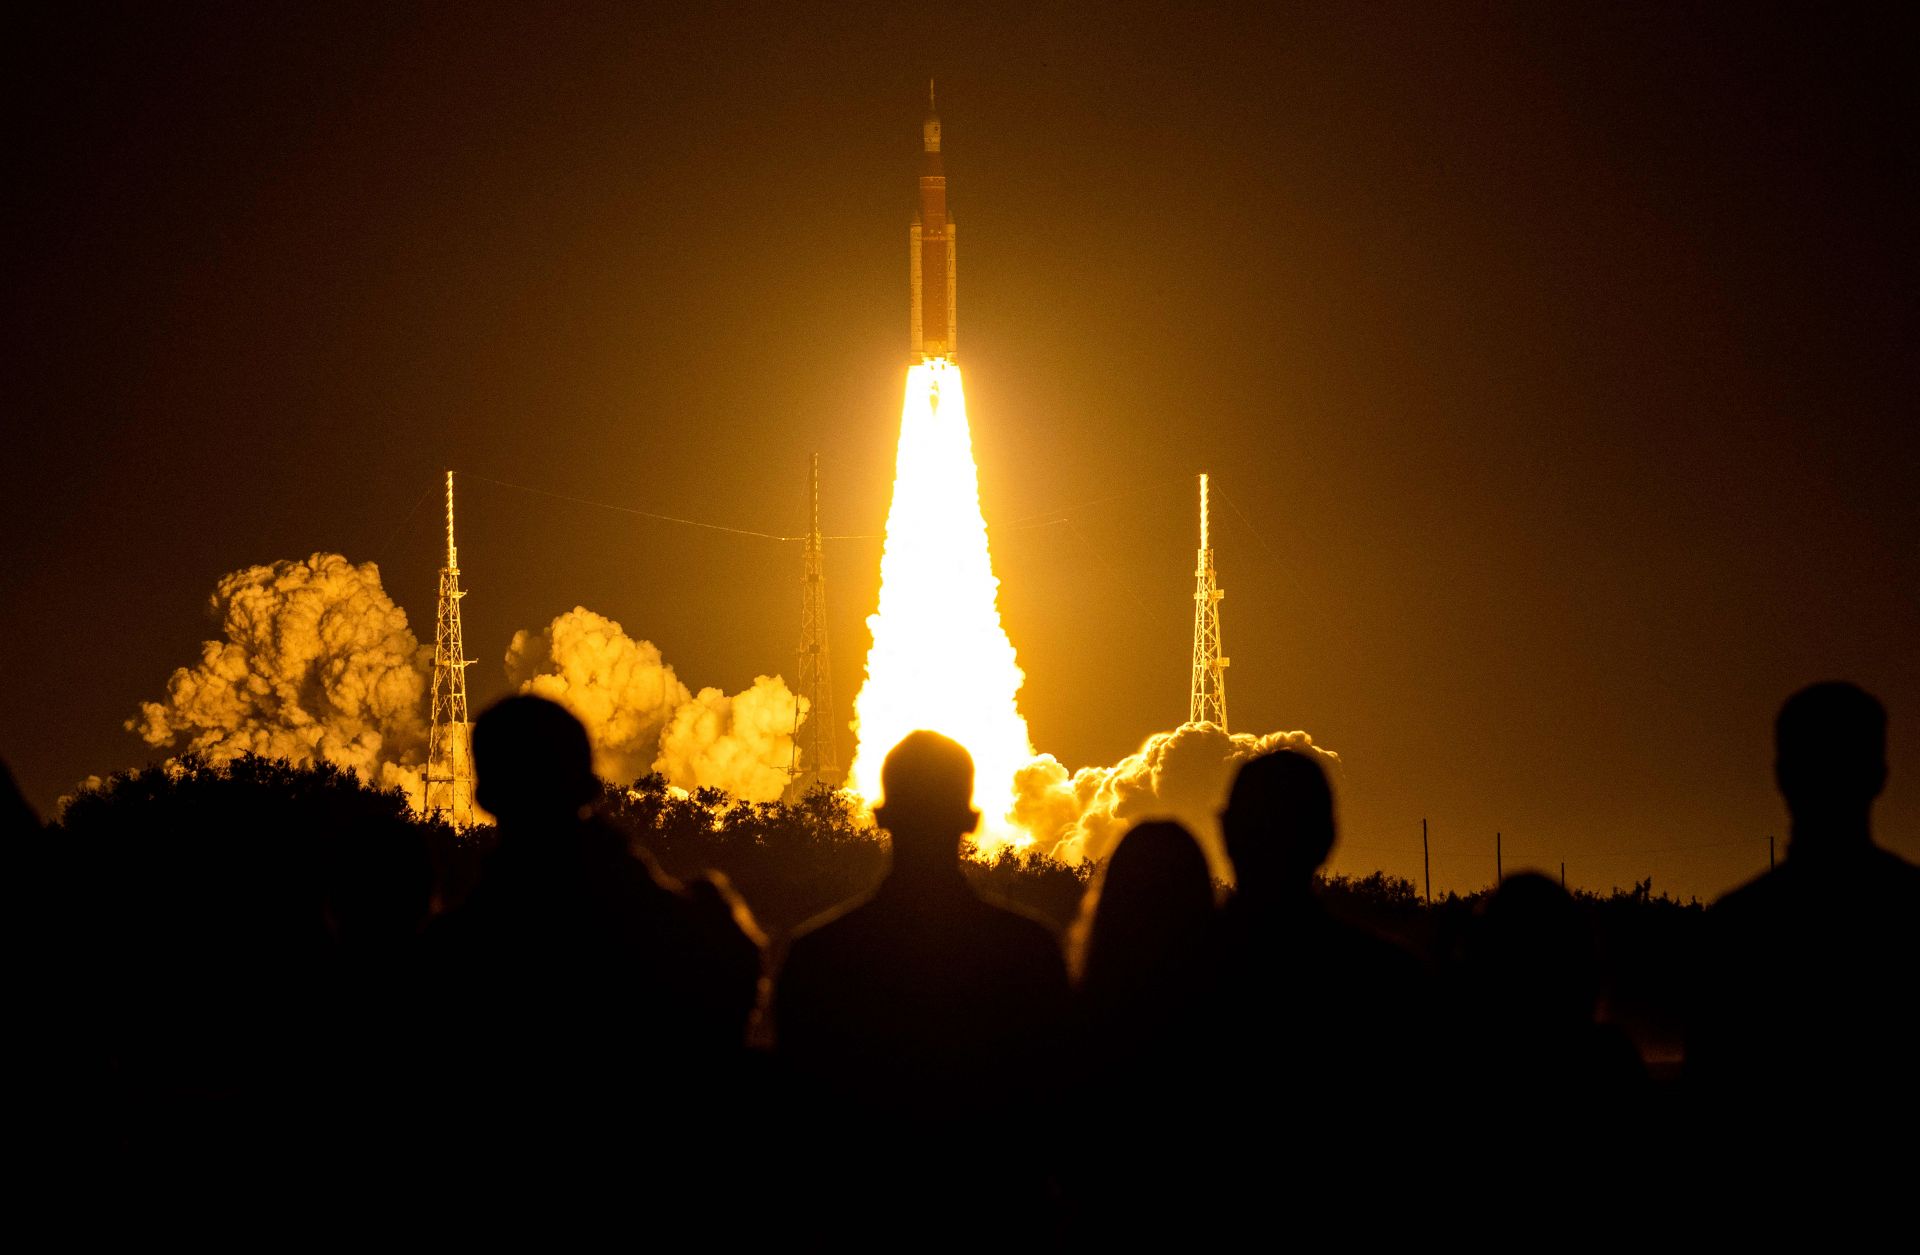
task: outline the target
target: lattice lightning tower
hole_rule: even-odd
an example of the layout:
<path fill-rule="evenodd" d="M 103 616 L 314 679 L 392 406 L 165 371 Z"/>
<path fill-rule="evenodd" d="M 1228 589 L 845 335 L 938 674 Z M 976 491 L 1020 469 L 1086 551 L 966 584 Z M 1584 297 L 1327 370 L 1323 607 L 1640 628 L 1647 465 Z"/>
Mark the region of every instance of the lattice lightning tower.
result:
<path fill-rule="evenodd" d="M 824 557 L 819 515 L 819 455 L 812 456 L 810 475 L 811 514 L 809 531 L 805 540 L 802 609 L 802 630 L 797 669 L 797 692 L 808 700 L 809 712 L 795 732 L 790 794 L 798 795 L 818 780 L 837 787 L 843 779 L 838 764 L 826 617 Z"/>
<path fill-rule="evenodd" d="M 453 472 L 446 474 L 446 565 L 440 570 L 435 656 L 431 696 L 431 721 L 427 764 L 423 789 L 423 810 L 442 816 L 459 828 L 474 823 L 474 805 L 471 730 L 464 672 L 475 661 L 464 658 L 459 602 L 466 594 L 459 588 L 459 572 L 454 531 Z"/>
<path fill-rule="evenodd" d="M 1227 732 L 1228 726 L 1225 672 L 1230 660 L 1222 654 L 1220 611 L 1219 604 L 1226 594 L 1218 587 L 1209 533 L 1209 476 L 1204 473 L 1199 476 L 1200 540 L 1197 558 L 1191 689 L 1188 723 L 1211 722 Z"/>

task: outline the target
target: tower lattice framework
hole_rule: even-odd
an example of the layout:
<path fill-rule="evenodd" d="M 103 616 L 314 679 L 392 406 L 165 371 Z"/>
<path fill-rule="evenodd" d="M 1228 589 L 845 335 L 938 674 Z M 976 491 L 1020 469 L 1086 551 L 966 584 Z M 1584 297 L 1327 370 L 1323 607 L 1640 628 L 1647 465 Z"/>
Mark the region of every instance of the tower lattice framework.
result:
<path fill-rule="evenodd" d="M 797 665 L 797 692 L 809 702 L 808 713 L 796 728 L 791 775 L 791 792 L 797 796 L 818 781 L 838 787 L 842 780 L 837 751 L 826 612 L 824 557 L 819 511 L 819 455 L 815 453 L 810 466 L 810 526 L 805 540 L 802 597 L 801 637 Z"/>
<path fill-rule="evenodd" d="M 1199 476 L 1200 540 L 1197 556 L 1191 687 L 1188 723 L 1213 723 L 1224 731 L 1228 730 L 1228 718 L 1225 673 L 1230 660 L 1222 654 L 1220 603 L 1226 593 L 1218 585 L 1209 532 L 1209 476 L 1204 473 Z"/>
<path fill-rule="evenodd" d="M 446 562 L 440 573 L 428 756 L 423 789 L 423 810 L 441 816 L 459 828 L 474 822 L 474 804 L 471 729 L 464 670 L 475 661 L 464 658 L 459 602 L 466 594 L 461 590 L 454 527 L 453 472 L 446 474 Z"/>

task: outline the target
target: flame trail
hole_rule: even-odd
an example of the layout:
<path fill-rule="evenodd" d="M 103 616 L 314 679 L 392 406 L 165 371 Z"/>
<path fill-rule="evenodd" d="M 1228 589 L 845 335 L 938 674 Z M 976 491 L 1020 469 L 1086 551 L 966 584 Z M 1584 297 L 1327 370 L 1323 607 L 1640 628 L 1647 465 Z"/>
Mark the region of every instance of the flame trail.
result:
<path fill-rule="evenodd" d="M 867 621 L 873 637 L 863 686 L 855 703 L 856 750 L 849 786 L 870 804 L 880 798 L 880 766 L 886 754 L 905 734 L 923 727 L 940 732 L 964 744 L 975 760 L 974 805 L 983 812 L 980 845 L 1030 845 L 1032 838 L 1009 821 L 1015 774 L 1035 757 L 1015 698 L 1024 678 L 999 617 L 986 527 L 980 508 L 961 372 L 955 364 L 937 357 L 910 368 L 903 406 L 894 489 L 882 559 L 878 610 Z"/>

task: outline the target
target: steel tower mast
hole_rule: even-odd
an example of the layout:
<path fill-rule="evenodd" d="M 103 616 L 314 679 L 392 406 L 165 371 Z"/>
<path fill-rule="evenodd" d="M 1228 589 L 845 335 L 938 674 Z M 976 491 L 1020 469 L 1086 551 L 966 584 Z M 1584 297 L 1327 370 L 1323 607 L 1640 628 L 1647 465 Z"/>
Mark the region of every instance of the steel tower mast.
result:
<path fill-rule="evenodd" d="M 824 557 L 819 514 L 819 454 L 812 455 L 810 470 L 810 527 L 805 541 L 802 592 L 802 629 L 797 668 L 797 691 L 809 702 L 809 713 L 796 729 L 790 793 L 796 796 L 819 780 L 837 787 L 842 779 L 838 763 L 826 616 Z"/>
<path fill-rule="evenodd" d="M 1225 672 L 1230 660 L 1221 654 L 1220 602 L 1226 593 L 1218 587 L 1209 533 L 1209 476 L 1203 472 L 1199 477 L 1200 539 L 1197 557 L 1191 688 L 1188 723 L 1213 723 L 1227 732 L 1228 726 Z"/>
<path fill-rule="evenodd" d="M 446 565 L 440 570 L 435 656 L 431 695 L 431 720 L 427 763 L 423 788 L 423 810 L 441 816 L 459 828 L 474 823 L 471 727 L 464 673 L 474 660 L 464 659 L 459 601 L 466 595 L 459 587 L 459 572 L 454 530 L 453 472 L 446 473 Z"/>

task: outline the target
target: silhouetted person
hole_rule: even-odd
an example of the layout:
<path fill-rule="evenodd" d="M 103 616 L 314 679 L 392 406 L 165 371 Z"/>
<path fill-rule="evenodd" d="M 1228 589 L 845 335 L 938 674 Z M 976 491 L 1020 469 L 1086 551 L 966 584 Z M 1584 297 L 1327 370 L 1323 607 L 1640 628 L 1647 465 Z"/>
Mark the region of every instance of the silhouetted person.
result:
<path fill-rule="evenodd" d="M 1101 1082 L 1131 1076 L 1146 1068 L 1174 1087 L 1187 1087 L 1195 1079 L 1183 1073 L 1214 1049 L 1210 1029 L 1219 956 L 1220 926 L 1205 855 L 1190 834 L 1176 822 L 1150 821 L 1133 827 L 1115 848 L 1083 906 L 1083 919 L 1076 924 L 1076 1056 Z"/>
<path fill-rule="evenodd" d="M 1777 1138 L 1837 1124 L 1884 1127 L 1910 1139 L 1920 1059 L 1920 870 L 1872 841 L 1869 812 L 1887 780 L 1885 711 L 1875 698 L 1849 683 L 1816 683 L 1789 698 L 1777 717 L 1775 776 L 1792 821 L 1786 856 L 1779 866 L 1718 901 L 1707 915 L 1707 943 L 1687 1049 L 1686 1074 L 1725 1120 L 1764 1123 Z M 1821 1153 L 1837 1155 L 1855 1144 L 1845 1140 Z"/>
<path fill-rule="evenodd" d="M 1222 1097 L 1216 1080 L 1221 925 L 1206 857 L 1193 837 L 1178 823 L 1149 820 L 1124 835 L 1089 890 L 1073 932 L 1076 984 L 1071 1076 L 1073 1090 L 1080 1098 L 1069 1173 L 1080 1237 L 1092 1243 L 1188 1239 L 1193 1202 L 1211 1190 L 1216 1175 L 1212 1155 L 1189 1153 L 1208 1144 Z"/>
<path fill-rule="evenodd" d="M 1489 1185 L 1497 1189 L 1503 1222 L 1512 1233 L 1536 1226 L 1541 1233 L 1567 1223 L 1569 1200 L 1579 1198 L 1581 1222 L 1588 1235 L 1608 1236 L 1627 1223 L 1623 1201 L 1658 1215 L 1670 1198 L 1672 1130 L 1656 1122 L 1652 1091 L 1635 1045 L 1618 1027 L 1597 1021 L 1602 982 L 1598 941 L 1578 901 L 1547 877 L 1526 871 L 1509 876 L 1483 898 L 1463 930 L 1436 1007 L 1446 1033 L 1435 1045 L 1440 1062 L 1428 1081 L 1447 1151 L 1421 1167 L 1411 1186 L 1437 1206 Z"/>
<path fill-rule="evenodd" d="M 960 1232 L 1002 1231 L 1024 1236 L 1051 1151 L 1035 1144 L 1053 1132 L 1046 1103 L 1061 1075 L 1067 986 L 1059 945 L 1045 924 L 983 899 L 966 882 L 958 865 L 959 845 L 980 820 L 971 803 L 974 764 L 964 748 L 944 736 L 922 730 L 905 737 L 885 758 L 877 822 L 891 837 L 891 868 L 876 892 L 806 926 L 793 942 L 775 991 L 778 1051 L 798 1090 L 806 1130 L 795 1144 L 797 1170 L 832 1169 L 798 1184 L 798 1203 L 827 1210 L 815 1222 L 831 1230 L 833 1207 L 849 1208 L 849 1219 L 870 1223 L 875 1206 L 918 1219 L 921 1228 L 899 1239 L 910 1244 Z"/>
<path fill-rule="evenodd" d="M 1600 986 L 1599 958 L 1591 930 L 1574 899 L 1550 879 L 1537 873 L 1518 873 L 1505 879 L 1482 905 L 1467 934 L 1450 1006 L 1458 1028 L 1449 1080 L 1456 1091 L 1504 1118 L 1539 1118 L 1571 1128 L 1568 1099 L 1619 1098 L 1645 1080 L 1645 1070 L 1631 1041 L 1616 1027 L 1595 1022 Z M 1612 1114 L 1605 1108 L 1586 1108 L 1581 1135 L 1590 1134 Z"/>
<path fill-rule="evenodd" d="M 539 698 L 518 695 L 483 713 L 472 734 L 478 803 L 498 819 L 500 843 L 464 904 L 436 923 L 431 938 L 447 1001 L 442 1061 L 456 1076 L 452 1133 L 462 1157 L 482 1152 L 524 1159 L 582 1154 L 652 1152 L 676 1172 L 696 1171 L 707 1150 L 691 1139 L 691 1115 L 729 1096 L 759 978 L 759 952 L 716 893 L 688 894 L 659 875 L 615 830 L 585 815 L 599 791 L 585 730 L 566 710 Z"/>
<path fill-rule="evenodd" d="M 1225 908 L 1227 944 L 1221 1083 L 1229 1141 L 1286 1136 L 1294 1147 L 1292 1189 L 1330 1203 L 1348 1190 L 1347 1203 L 1371 1195 L 1388 1201 L 1398 1196 L 1381 1175 L 1401 1160 L 1375 1154 L 1376 1130 L 1404 1116 L 1426 1097 L 1423 980 L 1418 964 L 1410 955 L 1373 933 L 1332 916 L 1316 896 L 1313 879 L 1335 843 L 1332 791 L 1319 765 L 1307 755 L 1284 749 L 1251 759 L 1237 773 L 1220 820 L 1237 885 Z M 1257 1155 L 1224 1164 L 1232 1183 L 1227 1195 L 1259 1216 L 1262 1200 L 1271 1205 L 1271 1160 Z"/>

